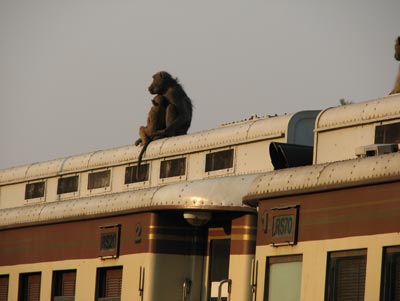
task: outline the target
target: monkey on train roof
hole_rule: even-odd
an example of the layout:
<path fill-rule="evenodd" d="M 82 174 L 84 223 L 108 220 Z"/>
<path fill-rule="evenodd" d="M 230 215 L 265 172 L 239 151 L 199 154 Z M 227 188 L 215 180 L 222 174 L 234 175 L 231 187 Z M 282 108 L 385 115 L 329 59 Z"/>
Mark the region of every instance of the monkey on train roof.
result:
<path fill-rule="evenodd" d="M 390 93 L 389 95 L 394 94 L 400 93 L 400 64 L 399 66 L 399 70 L 398 72 L 396 81 L 393 89 Z M 397 38 L 395 44 L 395 52 L 394 56 L 397 61 L 400 61 L 400 36 L 398 37 Z"/>
<path fill-rule="evenodd" d="M 152 140 L 186 134 L 191 124 L 193 107 L 191 101 L 178 81 L 165 71 L 161 71 L 153 75 L 153 80 L 148 89 L 151 94 L 156 95 L 152 100 L 153 105 L 149 112 L 146 127 L 140 127 L 139 132 L 140 139 L 136 140 L 135 145 L 142 145 L 143 147 L 138 157 L 138 164 L 136 176 L 139 179 L 141 161 L 145 151 Z"/>

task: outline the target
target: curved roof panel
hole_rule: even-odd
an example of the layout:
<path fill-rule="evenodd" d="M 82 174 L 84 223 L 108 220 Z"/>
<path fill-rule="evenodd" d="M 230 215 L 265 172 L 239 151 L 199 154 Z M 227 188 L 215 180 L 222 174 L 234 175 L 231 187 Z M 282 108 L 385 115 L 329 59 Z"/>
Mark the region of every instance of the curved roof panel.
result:
<path fill-rule="evenodd" d="M 395 95 L 391 95 L 381 99 L 374 100 L 330 108 L 321 111 L 317 119 L 315 126 L 315 131 L 322 131 L 368 123 L 380 120 L 388 120 L 400 117 L 400 94 Z"/>
<path fill-rule="evenodd" d="M 21 226 L 89 218 L 97 216 L 104 216 L 117 214 L 128 212 L 174 209 L 199 210 L 229 210 L 234 208 L 237 211 L 253 211 L 255 210 L 242 204 L 242 198 L 247 192 L 256 175 L 241 176 L 185 182 L 170 185 L 125 192 L 54 202 L 19 207 L 0 210 L 0 228 L 11 228 Z"/>
<path fill-rule="evenodd" d="M 211 130 L 185 135 L 162 139 L 153 141 L 146 150 L 145 159 L 149 159 L 200 151 L 218 147 L 223 147 L 242 143 L 250 140 L 269 139 L 276 137 L 282 137 L 286 135 L 288 125 L 293 115 L 288 115 L 260 118 L 256 118 L 226 125 Z M 132 161 L 136 161 L 139 155 L 141 148 L 133 145 L 129 145 L 106 150 L 101 150 L 84 154 L 38 163 L 23 166 L 0 170 L 0 185 L 15 182 L 53 176 L 60 174 L 77 172 L 88 169 L 100 168 L 114 165 L 123 164 Z"/>
<path fill-rule="evenodd" d="M 258 176 L 250 187 L 248 193 L 244 198 L 246 204 L 256 205 L 258 200 L 305 193 L 373 184 L 389 181 L 400 180 L 400 152 L 373 157 L 370 157 L 315 165 L 281 170 L 265 173 Z"/>

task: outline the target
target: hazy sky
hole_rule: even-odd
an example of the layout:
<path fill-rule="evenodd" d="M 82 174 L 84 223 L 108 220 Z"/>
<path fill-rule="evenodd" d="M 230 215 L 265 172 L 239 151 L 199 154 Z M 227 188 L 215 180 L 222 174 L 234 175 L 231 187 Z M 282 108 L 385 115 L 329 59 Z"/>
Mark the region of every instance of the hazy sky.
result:
<path fill-rule="evenodd" d="M 145 124 L 152 97 L 147 90 L 152 74 L 160 70 L 166 70 L 178 77 L 195 105 L 191 133 L 216 127 L 223 123 L 244 119 L 255 113 L 261 116 L 337 106 L 341 98 L 355 102 L 368 100 L 387 95 L 393 87 L 398 65 L 393 56 L 394 39 L 400 34 L 400 0 L 240 0 L 180 0 L 0 0 L 0 168 L 49 160 L 66 156 L 131 144 L 136 140 L 139 126 Z"/>

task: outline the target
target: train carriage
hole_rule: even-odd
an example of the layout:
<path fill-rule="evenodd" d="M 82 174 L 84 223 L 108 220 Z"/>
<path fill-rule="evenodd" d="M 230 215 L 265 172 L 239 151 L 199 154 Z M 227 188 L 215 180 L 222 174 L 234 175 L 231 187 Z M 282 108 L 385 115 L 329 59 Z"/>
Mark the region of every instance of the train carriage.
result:
<path fill-rule="evenodd" d="M 316 120 L 314 154 L 314 165 L 292 168 L 261 174 L 255 179 L 244 199 L 245 203 L 258 209 L 256 260 L 258 266 L 257 281 L 257 300 L 383 300 L 387 301 L 400 300 L 400 154 L 397 147 L 400 142 L 400 98 L 398 94 L 382 99 L 327 109 L 321 112 Z"/>
<path fill-rule="evenodd" d="M 288 115 L 253 119 L 225 125 L 213 130 L 154 141 L 148 147 L 140 171 L 136 173 L 139 148 L 129 146 L 18 167 L 0 171 L 0 254 L 0 300 L 100 300 L 104 301 L 129 300 L 215 300 L 219 298 L 242 301 L 252 299 L 252 287 L 249 282 L 255 249 L 257 210 L 241 202 L 258 173 L 274 170 L 268 154 L 271 142 L 297 144 L 310 147 L 313 142 L 313 128 L 318 111 L 306 111 Z"/>
<path fill-rule="evenodd" d="M 400 300 L 400 154 L 397 147 L 400 142 L 400 95 L 392 95 L 385 98 L 317 111 L 305 111 L 287 115 L 260 118 L 256 117 L 203 132 L 153 141 L 146 151 L 141 168 L 137 172 L 137 160 L 140 148 L 128 146 L 8 169 L 0 171 L 0 300 L 95 300 L 108 301 L 125 300 L 242 301 L 269 300 Z"/>

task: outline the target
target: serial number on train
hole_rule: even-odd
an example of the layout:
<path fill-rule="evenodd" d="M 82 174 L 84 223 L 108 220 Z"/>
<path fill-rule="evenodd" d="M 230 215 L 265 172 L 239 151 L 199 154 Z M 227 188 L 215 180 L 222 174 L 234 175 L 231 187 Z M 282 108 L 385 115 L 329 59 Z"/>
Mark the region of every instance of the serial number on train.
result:
<path fill-rule="evenodd" d="M 294 215 L 284 215 L 280 216 L 275 216 L 273 219 L 273 228 L 272 235 L 273 237 L 288 236 L 292 235 L 294 230 L 295 223 L 295 219 Z"/>

